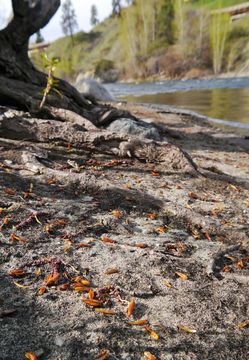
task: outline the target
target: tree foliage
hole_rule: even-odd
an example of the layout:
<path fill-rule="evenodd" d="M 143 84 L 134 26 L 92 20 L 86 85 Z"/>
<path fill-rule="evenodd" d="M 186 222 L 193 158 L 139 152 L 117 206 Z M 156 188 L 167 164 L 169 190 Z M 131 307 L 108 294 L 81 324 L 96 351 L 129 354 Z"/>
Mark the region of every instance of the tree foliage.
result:
<path fill-rule="evenodd" d="M 63 4 L 62 5 L 62 11 L 61 24 L 62 30 L 65 35 L 70 35 L 73 42 L 73 34 L 74 32 L 78 27 L 77 19 L 75 11 L 71 0 L 65 0 Z"/>
<path fill-rule="evenodd" d="M 90 22 L 92 26 L 96 26 L 98 23 L 99 22 L 98 17 L 98 12 L 97 8 L 95 4 L 94 3 L 91 7 L 91 15 Z"/>

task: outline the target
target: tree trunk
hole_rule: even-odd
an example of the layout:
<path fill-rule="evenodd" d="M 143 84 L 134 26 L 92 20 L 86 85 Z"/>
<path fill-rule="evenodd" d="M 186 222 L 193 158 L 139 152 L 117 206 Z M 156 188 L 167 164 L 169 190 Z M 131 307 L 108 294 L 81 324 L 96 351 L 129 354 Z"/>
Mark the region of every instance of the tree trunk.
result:
<path fill-rule="evenodd" d="M 46 25 L 57 10 L 60 4 L 60 0 L 12 0 L 13 9 L 14 15 L 13 19 L 5 29 L 0 32 L 0 79 L 1 83 L 0 94 L 0 104 L 5 105 L 11 105 L 31 111 L 38 111 L 42 96 L 41 91 L 46 88 L 47 80 L 47 76 L 43 73 L 35 69 L 28 56 L 28 44 L 30 36 Z M 91 112 L 93 105 L 82 96 L 71 86 L 63 80 L 59 80 L 58 89 L 63 96 L 62 98 L 51 91 L 47 99 L 47 104 L 50 105 L 71 110 L 91 120 L 94 116 Z"/>
<path fill-rule="evenodd" d="M 46 25 L 57 10 L 60 4 L 60 0 L 12 0 L 14 18 L 5 29 L 0 32 L 0 105 L 13 107 L 19 110 L 9 112 L 0 107 L 0 133 L 2 138 L 9 139 L 9 143 L 13 145 L 13 141 L 27 139 L 32 142 L 36 143 L 35 148 L 44 142 L 50 143 L 58 141 L 65 146 L 69 145 L 84 148 L 88 151 L 106 153 L 124 157 L 133 156 L 141 161 L 162 162 L 176 169 L 179 167 L 187 171 L 195 171 L 196 167 L 188 156 L 173 144 L 144 139 L 138 141 L 136 136 L 122 133 L 114 134 L 105 130 L 111 122 L 118 118 L 128 118 L 141 124 L 141 121 L 132 116 L 129 112 L 113 108 L 109 105 L 97 104 L 85 98 L 73 87 L 59 78 L 57 88 L 61 95 L 51 90 L 46 99 L 45 106 L 40 109 L 40 105 L 43 96 L 42 91 L 47 87 L 47 75 L 37 70 L 31 62 L 28 56 L 28 44 L 30 36 Z M 22 113 L 20 110 L 27 111 Z M 151 154 L 155 155 L 152 159 Z"/>

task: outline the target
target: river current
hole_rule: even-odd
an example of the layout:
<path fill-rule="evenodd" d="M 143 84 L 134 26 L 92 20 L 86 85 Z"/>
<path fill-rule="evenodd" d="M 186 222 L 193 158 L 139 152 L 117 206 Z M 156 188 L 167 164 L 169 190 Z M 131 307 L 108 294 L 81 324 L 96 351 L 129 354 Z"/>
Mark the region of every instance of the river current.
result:
<path fill-rule="evenodd" d="M 204 80 L 168 81 L 144 83 L 122 83 L 106 84 L 107 88 L 116 99 L 125 100 L 132 102 L 163 105 L 168 105 L 193 111 L 208 117 L 219 126 L 227 126 L 236 127 L 244 133 L 249 133 L 249 77 L 237 77 L 235 78 L 216 79 Z"/>

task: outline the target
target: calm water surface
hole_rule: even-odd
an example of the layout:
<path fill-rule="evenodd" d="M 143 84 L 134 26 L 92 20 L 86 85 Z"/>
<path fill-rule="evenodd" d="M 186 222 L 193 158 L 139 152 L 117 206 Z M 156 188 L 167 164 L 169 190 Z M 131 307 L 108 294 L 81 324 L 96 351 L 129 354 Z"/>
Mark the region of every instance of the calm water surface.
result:
<path fill-rule="evenodd" d="M 232 126 L 236 126 L 244 129 L 249 132 L 249 78 L 242 78 L 223 79 L 201 80 L 173 81 L 152 83 L 136 84 L 107 84 L 108 89 L 117 99 L 124 99 L 131 102 L 137 102 L 153 104 L 169 105 L 191 110 L 215 119 L 220 119 L 229 121 Z"/>

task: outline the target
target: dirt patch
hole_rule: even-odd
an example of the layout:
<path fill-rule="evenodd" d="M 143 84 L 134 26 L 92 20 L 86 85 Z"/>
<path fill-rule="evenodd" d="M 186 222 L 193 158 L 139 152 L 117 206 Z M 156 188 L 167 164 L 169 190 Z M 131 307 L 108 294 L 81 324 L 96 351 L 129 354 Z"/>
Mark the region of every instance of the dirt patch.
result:
<path fill-rule="evenodd" d="M 20 148 L 0 139 L 0 218 L 1 222 L 0 243 L 0 276 L 1 280 L 0 301 L 0 360 L 22 360 L 26 351 L 31 351 L 39 355 L 39 359 L 96 359 L 104 348 L 110 352 L 109 359 L 143 359 L 146 350 L 160 360 L 181 359 L 246 359 L 249 349 L 247 327 L 240 324 L 249 320 L 248 298 L 249 294 L 248 197 L 248 142 L 235 134 L 221 133 L 207 125 L 198 123 L 193 119 L 132 106 L 131 111 L 144 120 L 150 119 L 157 123 L 161 132 L 190 154 L 198 167 L 198 174 L 192 175 L 157 164 L 98 154 L 62 146 L 55 142 L 44 146 L 49 157 L 39 160 L 51 168 L 51 176 L 31 173 L 23 169 L 20 154 Z M 112 311 L 115 315 L 106 315 L 81 301 L 89 297 L 88 287 L 94 291 L 93 299 L 100 302 L 99 307 Z M 133 298 L 136 304 L 131 316 L 127 317 L 127 308 Z M 53 170 L 64 172 L 64 180 L 53 179 Z M 82 175 L 86 181 L 69 181 L 72 174 Z M 144 319 L 148 322 L 142 325 L 132 325 L 128 322 Z M 24 271 L 22 276 L 14 278 L 12 271 L 18 269 Z"/>

